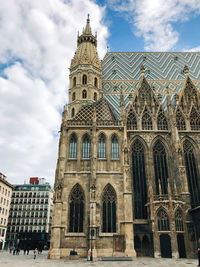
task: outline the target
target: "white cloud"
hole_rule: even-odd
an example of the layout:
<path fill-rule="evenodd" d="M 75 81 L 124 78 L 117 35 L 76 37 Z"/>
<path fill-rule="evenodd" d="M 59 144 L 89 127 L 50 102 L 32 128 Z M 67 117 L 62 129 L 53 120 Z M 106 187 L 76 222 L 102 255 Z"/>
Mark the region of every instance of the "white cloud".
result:
<path fill-rule="evenodd" d="M 91 13 L 91 24 L 93 32 L 98 31 L 98 50 L 101 58 L 106 53 L 106 39 L 108 35 L 107 28 L 101 23 L 104 15 L 104 8 L 98 6 L 93 0 L 42 0 L 38 1 L 26 0 L 7 0 L 1 2 L 0 9 L 0 111 L 0 149 L 1 153 L 0 160 L 0 172 L 4 173 L 12 183 L 20 183 L 32 176 L 44 177 L 53 183 L 56 164 L 58 143 L 58 137 L 57 133 L 60 127 L 61 118 L 60 111 L 67 100 L 68 76 L 68 68 L 76 48 L 77 30 L 81 31 L 83 26 L 85 26 L 87 14 Z"/>
<path fill-rule="evenodd" d="M 187 21 L 190 17 L 200 13 L 200 0 L 127 0 L 123 1 L 119 0 L 108 0 L 108 5 L 116 11 L 122 12 L 126 14 L 129 21 L 133 26 L 133 30 L 136 36 L 141 36 L 144 38 L 145 46 L 145 50 L 150 51 L 166 51 L 174 48 L 179 39 L 179 35 L 175 28 L 174 23 L 180 21 Z"/>

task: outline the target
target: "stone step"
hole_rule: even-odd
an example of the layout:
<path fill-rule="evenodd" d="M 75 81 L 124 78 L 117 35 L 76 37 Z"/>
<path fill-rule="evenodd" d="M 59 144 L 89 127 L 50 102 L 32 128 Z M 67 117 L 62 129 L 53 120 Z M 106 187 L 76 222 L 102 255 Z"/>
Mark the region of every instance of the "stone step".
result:
<path fill-rule="evenodd" d="M 103 257 L 102 256 L 101 261 L 133 261 L 133 258 L 131 257 Z"/>

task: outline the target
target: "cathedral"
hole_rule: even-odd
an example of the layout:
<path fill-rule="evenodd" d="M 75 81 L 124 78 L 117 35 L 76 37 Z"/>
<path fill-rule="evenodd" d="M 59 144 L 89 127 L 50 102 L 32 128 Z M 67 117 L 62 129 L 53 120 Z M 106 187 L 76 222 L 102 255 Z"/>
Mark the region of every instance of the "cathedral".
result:
<path fill-rule="evenodd" d="M 77 36 L 77 49 L 71 61 L 69 78 L 70 82 L 68 93 L 68 104 L 64 107 L 60 132 L 59 148 L 54 187 L 54 207 L 50 250 L 48 255 L 50 259 L 68 258 L 72 250 L 76 251 L 79 257 L 86 257 L 91 253 L 93 258 L 110 257 L 138 257 L 142 256 L 172 258 L 186 258 L 195 257 L 198 243 L 200 239 L 200 53 L 178 52 L 107 52 L 102 62 L 99 58 L 97 51 L 97 35 L 92 34 L 89 16 L 81 35 Z"/>

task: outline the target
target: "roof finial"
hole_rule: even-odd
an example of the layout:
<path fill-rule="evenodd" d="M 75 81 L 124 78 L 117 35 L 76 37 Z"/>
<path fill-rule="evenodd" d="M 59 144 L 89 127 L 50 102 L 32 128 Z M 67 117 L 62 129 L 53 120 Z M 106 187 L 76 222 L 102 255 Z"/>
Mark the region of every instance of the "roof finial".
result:
<path fill-rule="evenodd" d="M 88 14 L 87 22 L 86 25 L 85 29 L 84 34 L 88 34 L 88 35 L 92 34 L 90 24 L 90 17 L 89 19 L 90 15 Z"/>
<path fill-rule="evenodd" d="M 187 65 L 185 65 L 184 68 L 184 72 L 187 77 L 189 74 L 189 69 Z"/>
<path fill-rule="evenodd" d="M 90 15 L 88 12 L 88 20 L 90 20 L 90 17 L 89 19 Z"/>
<path fill-rule="evenodd" d="M 141 73 L 143 77 L 145 73 L 145 68 L 143 64 L 141 67 Z"/>

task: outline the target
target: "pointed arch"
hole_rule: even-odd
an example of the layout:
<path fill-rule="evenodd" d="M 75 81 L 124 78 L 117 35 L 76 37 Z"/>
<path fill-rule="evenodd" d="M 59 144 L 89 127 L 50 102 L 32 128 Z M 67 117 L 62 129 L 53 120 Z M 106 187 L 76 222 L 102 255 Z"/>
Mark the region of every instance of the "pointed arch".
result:
<path fill-rule="evenodd" d="M 72 108 L 71 113 L 71 118 L 73 118 L 75 114 L 75 108 Z"/>
<path fill-rule="evenodd" d="M 145 205 L 146 205 L 147 201 L 147 188 L 146 181 L 145 160 L 145 150 L 143 145 L 139 139 L 136 139 L 133 144 L 132 147 L 132 161 L 133 179 L 133 183 L 132 181 L 133 186 L 133 190 L 134 198 L 133 196 L 134 202 L 134 218 L 137 219 L 147 219 L 147 209 Z"/>
<path fill-rule="evenodd" d="M 176 121 L 177 129 L 180 130 L 186 130 L 186 125 L 185 120 L 181 111 L 180 110 L 179 108 L 176 113 Z"/>
<path fill-rule="evenodd" d="M 84 159 L 90 158 L 90 138 L 88 134 L 86 134 L 88 133 L 84 134 L 82 144 L 82 158 L 86 158 Z"/>
<path fill-rule="evenodd" d="M 87 98 L 87 91 L 84 89 L 82 92 L 82 98 L 85 99 Z"/>
<path fill-rule="evenodd" d="M 73 133 L 70 138 L 70 142 L 69 153 L 69 158 L 76 158 L 77 154 L 77 137 L 75 133 Z"/>
<path fill-rule="evenodd" d="M 76 184 L 72 189 L 70 194 L 69 201 L 69 232 L 83 232 L 84 218 L 84 212 L 85 200 L 84 193 L 82 187 L 78 184 Z"/>
<path fill-rule="evenodd" d="M 106 138 L 104 134 L 105 133 L 101 133 L 99 136 L 98 145 L 98 158 L 106 158 Z"/>
<path fill-rule="evenodd" d="M 72 100 L 73 102 L 76 98 L 76 93 L 74 91 L 72 94 Z"/>
<path fill-rule="evenodd" d="M 198 206 L 200 203 L 200 180 L 198 172 L 197 164 L 194 147 L 190 141 L 186 139 L 183 143 L 184 159 L 185 161 L 186 171 L 188 183 L 191 199 L 191 203 L 193 207 Z"/>
<path fill-rule="evenodd" d="M 118 159 L 119 157 L 119 144 L 118 139 L 116 135 L 117 134 L 114 134 L 111 139 L 111 147 L 112 159 Z"/>
<path fill-rule="evenodd" d="M 168 130 L 168 124 L 167 119 L 163 111 L 160 109 L 157 117 L 157 129 L 160 130 Z"/>
<path fill-rule="evenodd" d="M 200 116 L 198 112 L 197 114 L 196 108 L 195 110 L 194 105 L 191 110 L 190 117 L 190 124 L 191 130 L 200 130 Z"/>
<path fill-rule="evenodd" d="M 84 74 L 82 77 L 82 82 L 83 86 L 85 84 L 87 84 L 87 75 Z"/>
<path fill-rule="evenodd" d="M 127 119 L 127 129 L 130 130 L 137 130 L 137 119 L 134 111 L 131 109 L 129 112 Z"/>
<path fill-rule="evenodd" d="M 98 87 L 98 80 L 96 76 L 94 79 L 94 86 L 97 87 Z"/>
<path fill-rule="evenodd" d="M 109 184 L 107 184 L 104 189 L 103 191 L 102 200 L 102 232 L 109 233 L 116 232 L 116 208 L 117 200 L 116 193 L 113 187 Z"/>
<path fill-rule="evenodd" d="M 159 184 L 160 182 L 162 193 L 163 194 L 167 194 L 168 192 L 168 181 L 167 183 L 168 175 L 168 168 L 166 152 L 165 148 L 163 144 L 160 140 L 157 140 L 153 147 L 153 155 L 154 163 L 155 179 L 156 189 L 156 193 L 159 194 Z"/>
<path fill-rule="evenodd" d="M 76 85 L 76 77 L 74 77 L 73 80 L 73 87 L 77 86 Z"/>
<path fill-rule="evenodd" d="M 162 208 L 160 208 L 157 213 L 157 219 L 158 227 L 158 231 L 170 231 L 170 227 L 169 218 L 166 211 Z"/>
<path fill-rule="evenodd" d="M 145 108 L 145 109 L 143 113 L 142 120 L 142 130 L 152 130 L 153 128 L 153 126 L 151 116 L 150 116 L 148 111 L 146 107 Z"/>
<path fill-rule="evenodd" d="M 184 231 L 183 223 L 182 212 L 180 208 L 178 208 L 175 213 L 175 227 L 176 231 Z"/>
<path fill-rule="evenodd" d="M 94 101 L 98 100 L 97 99 L 97 94 L 98 93 L 94 92 Z"/>

